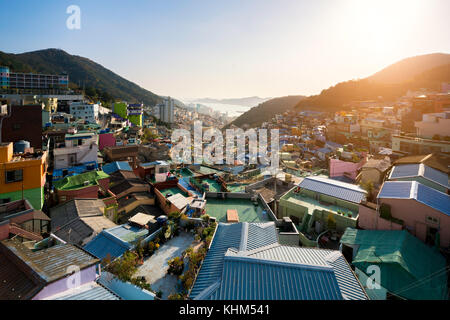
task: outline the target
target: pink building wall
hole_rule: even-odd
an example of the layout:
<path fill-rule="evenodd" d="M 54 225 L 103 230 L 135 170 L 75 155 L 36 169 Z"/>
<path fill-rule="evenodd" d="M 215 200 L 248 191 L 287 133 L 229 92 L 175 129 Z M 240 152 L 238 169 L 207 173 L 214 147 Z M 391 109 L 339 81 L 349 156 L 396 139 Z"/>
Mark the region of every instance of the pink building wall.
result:
<path fill-rule="evenodd" d="M 70 276 L 65 277 L 59 280 L 49 284 L 45 287 L 35 296 L 34 296 L 32 300 L 41 300 L 59 293 L 61 293 L 70 289 L 69 285 L 75 283 Z M 80 281 L 79 286 L 96 280 L 97 275 L 96 271 L 97 265 L 92 266 L 87 268 L 80 271 Z"/>
<path fill-rule="evenodd" d="M 113 134 L 114 133 L 105 133 L 99 135 L 99 150 L 103 150 L 104 147 L 113 146 L 117 145 L 116 144 L 116 140 Z"/>
<path fill-rule="evenodd" d="M 348 162 L 337 159 L 330 159 L 330 165 L 329 163 L 330 169 L 330 176 L 331 178 L 340 176 L 344 176 L 344 175 L 354 180 L 355 180 L 359 170 L 365 163 L 366 162 L 365 158 L 358 163 Z"/>
<path fill-rule="evenodd" d="M 378 212 L 374 209 L 367 207 L 363 205 L 359 205 L 359 217 L 358 224 L 360 228 L 368 230 L 402 230 L 402 225 L 393 222 L 380 217 Z"/>
<path fill-rule="evenodd" d="M 443 213 L 423 204 L 412 199 L 380 199 L 380 204 L 383 203 L 389 204 L 391 208 L 391 215 L 395 218 L 403 220 L 406 228 L 410 230 L 416 237 L 425 242 L 426 238 L 427 226 L 436 228 L 436 226 L 430 222 L 427 221 L 427 217 L 431 217 L 437 219 L 439 223 L 440 243 L 441 247 L 446 247 L 450 246 L 450 216 Z"/>

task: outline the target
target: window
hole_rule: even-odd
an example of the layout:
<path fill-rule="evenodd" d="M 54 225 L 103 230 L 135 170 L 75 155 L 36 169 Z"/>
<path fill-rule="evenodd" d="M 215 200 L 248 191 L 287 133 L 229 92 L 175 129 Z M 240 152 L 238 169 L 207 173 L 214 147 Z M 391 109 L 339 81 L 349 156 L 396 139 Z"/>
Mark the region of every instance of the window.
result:
<path fill-rule="evenodd" d="M 439 220 L 438 219 L 433 217 L 428 216 L 427 215 L 426 220 L 428 223 L 437 224 L 439 223 Z"/>
<path fill-rule="evenodd" d="M 5 172 L 6 183 L 11 183 L 21 181 L 23 180 L 23 170 L 21 169 L 17 170 L 10 170 Z"/>
<path fill-rule="evenodd" d="M 13 130 L 20 130 L 21 128 L 21 124 L 16 123 L 14 124 L 13 125 Z"/>

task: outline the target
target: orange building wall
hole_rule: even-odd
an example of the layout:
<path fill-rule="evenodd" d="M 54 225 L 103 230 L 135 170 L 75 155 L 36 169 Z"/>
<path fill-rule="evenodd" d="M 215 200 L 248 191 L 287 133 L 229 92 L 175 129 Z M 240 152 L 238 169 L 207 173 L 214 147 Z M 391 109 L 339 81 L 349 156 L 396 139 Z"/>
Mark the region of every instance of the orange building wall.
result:
<path fill-rule="evenodd" d="M 3 193 L 14 192 L 22 190 L 22 184 L 24 189 L 31 189 L 43 187 L 45 183 L 46 163 L 45 161 L 46 155 L 45 152 L 41 159 L 27 160 L 14 162 L 0 163 L 0 192 Z M 13 170 L 17 170 L 22 168 L 23 172 L 23 181 L 21 181 L 10 183 L 5 183 L 5 177 L 6 171 Z"/>

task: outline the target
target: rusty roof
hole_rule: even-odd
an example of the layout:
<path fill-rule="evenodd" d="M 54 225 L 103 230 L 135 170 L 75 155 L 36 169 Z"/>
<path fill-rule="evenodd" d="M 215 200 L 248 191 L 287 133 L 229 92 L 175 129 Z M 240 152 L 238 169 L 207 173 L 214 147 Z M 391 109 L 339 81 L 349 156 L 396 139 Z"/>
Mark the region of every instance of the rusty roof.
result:
<path fill-rule="evenodd" d="M 31 251 L 18 241 L 9 239 L 2 241 L 3 245 L 18 258 L 31 268 L 45 283 L 50 283 L 72 274 L 68 267 L 75 266 L 81 270 L 99 263 L 100 260 L 77 246 L 69 244 L 61 244 L 37 251 Z"/>

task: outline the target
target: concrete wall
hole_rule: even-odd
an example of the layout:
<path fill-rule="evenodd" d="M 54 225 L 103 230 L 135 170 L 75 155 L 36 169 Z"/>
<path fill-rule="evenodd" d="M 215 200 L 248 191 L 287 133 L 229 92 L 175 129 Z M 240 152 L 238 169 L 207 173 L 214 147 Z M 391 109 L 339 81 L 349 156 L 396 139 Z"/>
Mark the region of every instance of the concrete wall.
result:
<path fill-rule="evenodd" d="M 75 147 L 70 147 L 55 149 L 54 152 L 54 169 L 64 169 L 73 166 L 70 162 L 70 154 L 76 154 L 76 163 L 97 162 L 98 160 L 98 144 L 92 144 L 92 148 L 90 145 L 83 145 Z"/>

